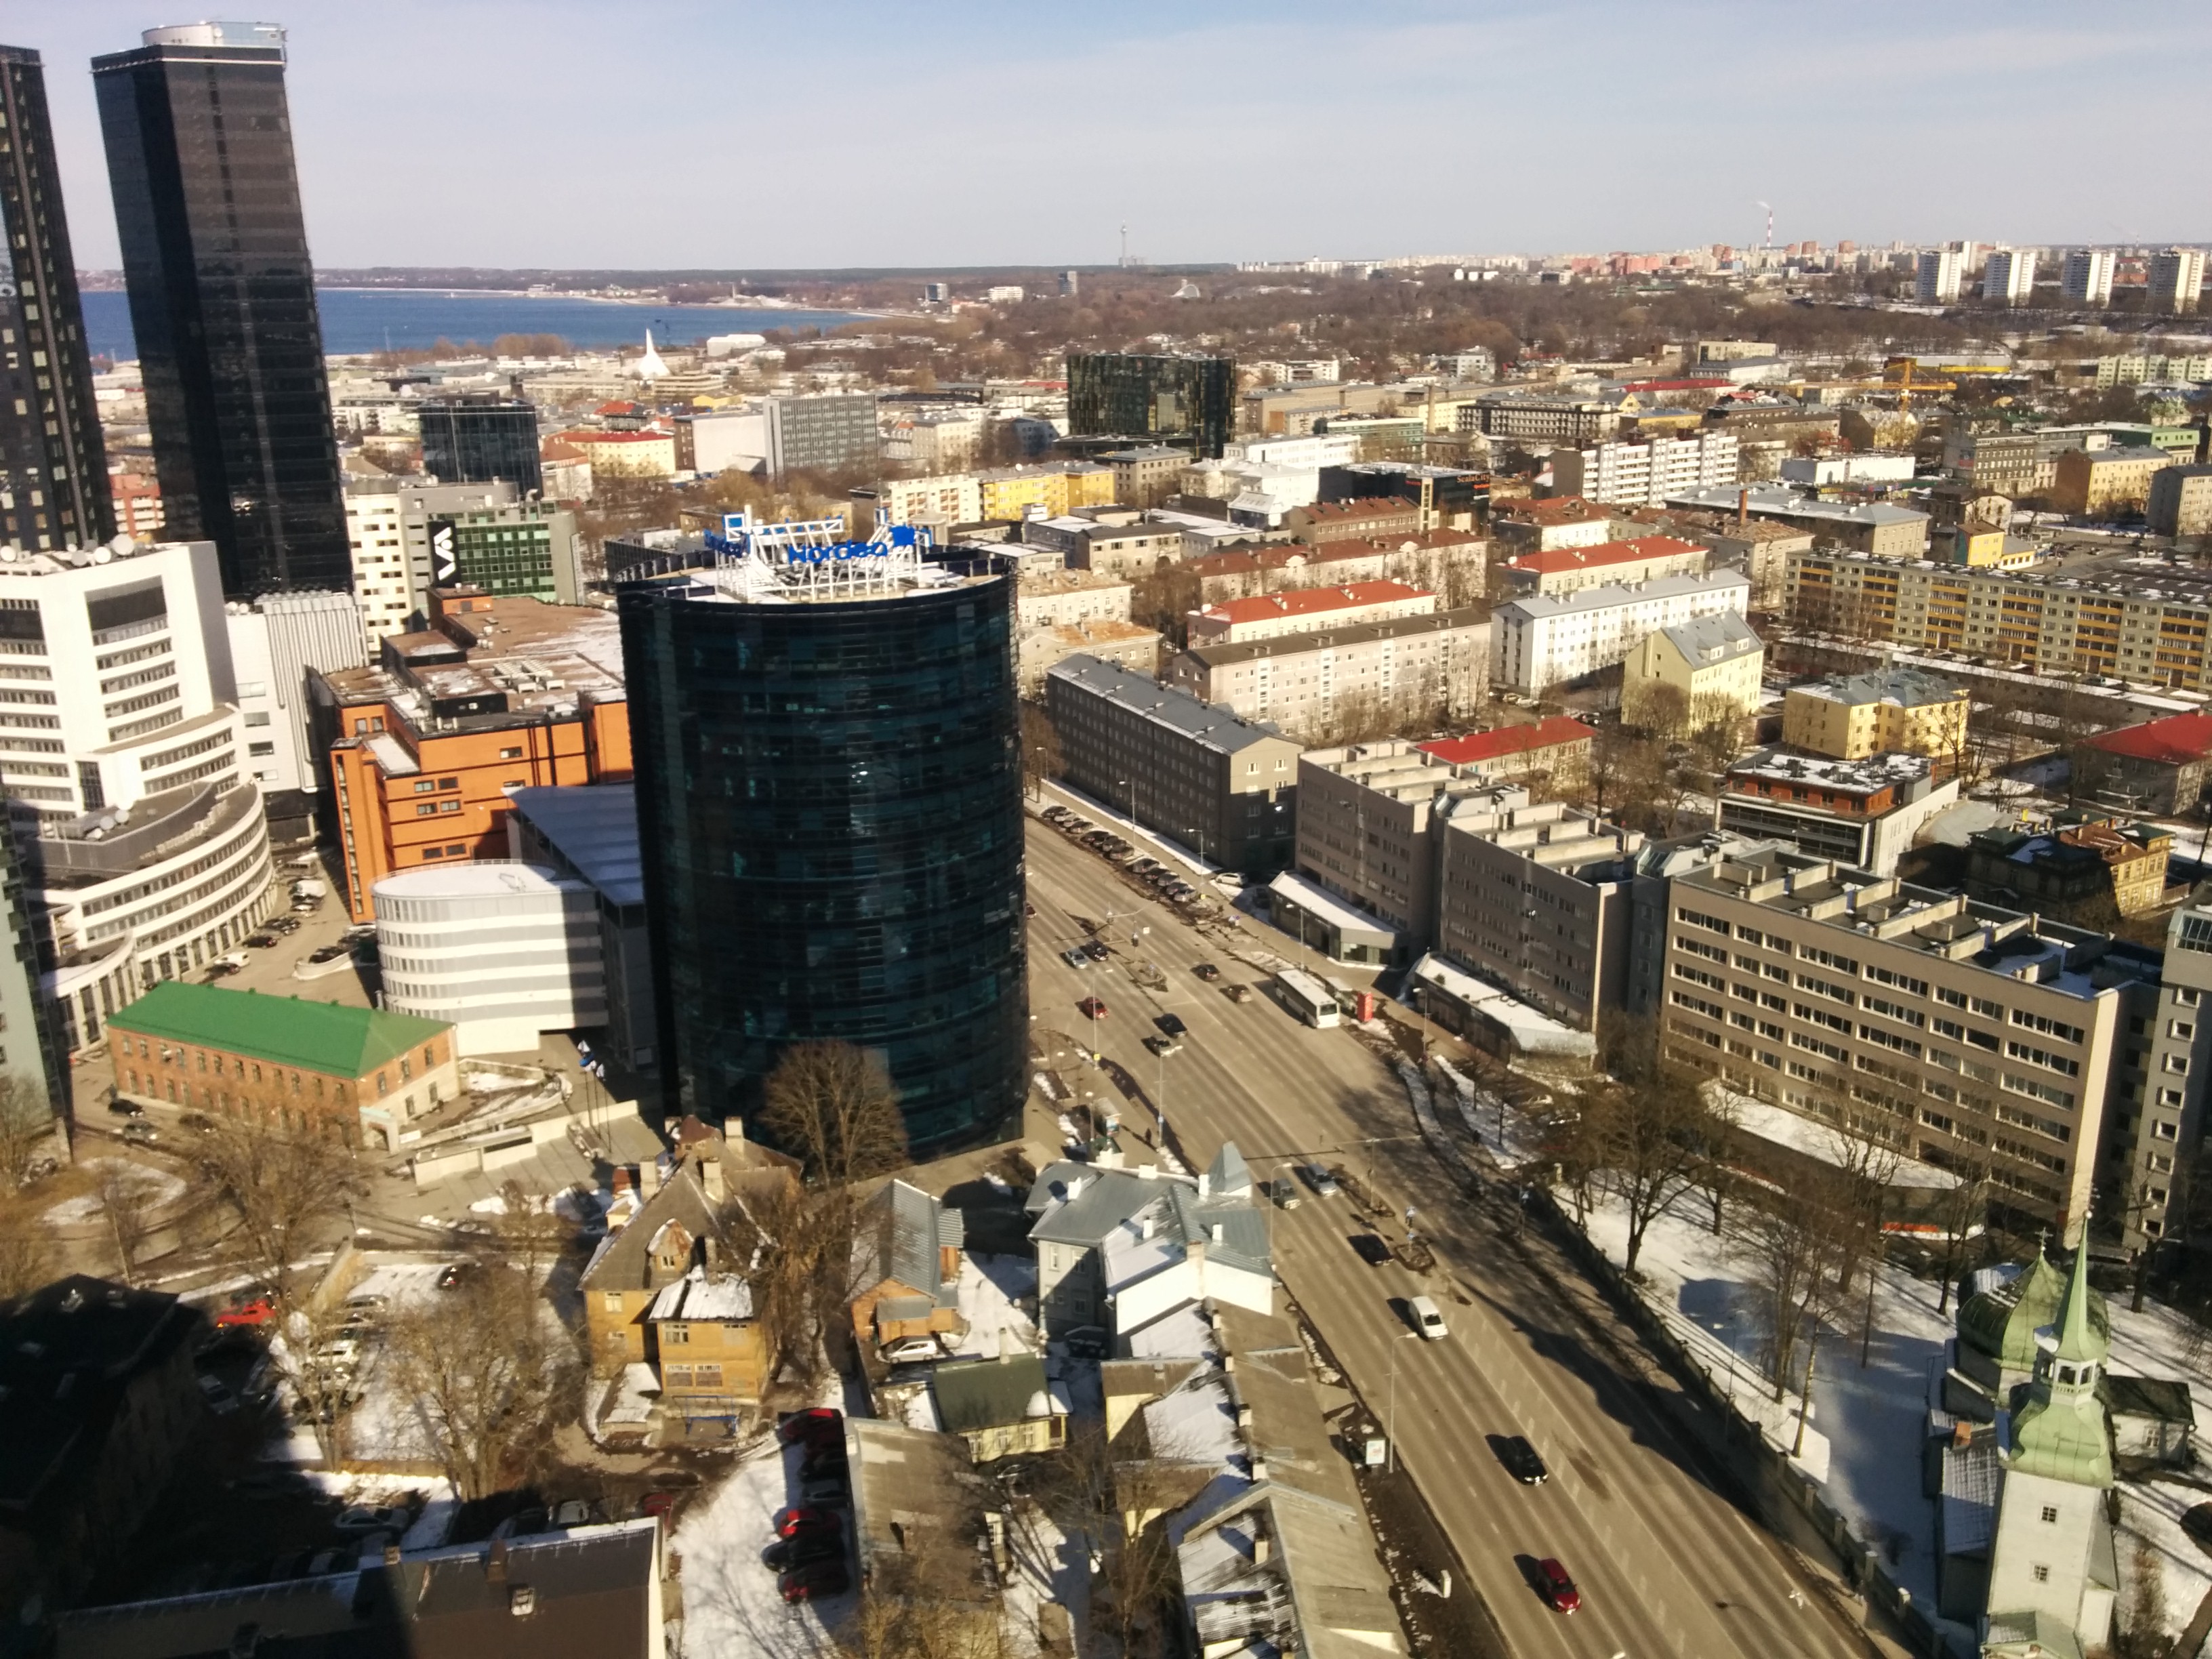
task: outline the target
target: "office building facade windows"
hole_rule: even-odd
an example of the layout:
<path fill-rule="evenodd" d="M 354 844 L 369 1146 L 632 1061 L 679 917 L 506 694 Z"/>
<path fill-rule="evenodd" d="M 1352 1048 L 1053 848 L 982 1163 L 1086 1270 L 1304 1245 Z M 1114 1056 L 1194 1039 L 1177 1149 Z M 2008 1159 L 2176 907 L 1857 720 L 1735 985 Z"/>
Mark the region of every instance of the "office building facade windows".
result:
<path fill-rule="evenodd" d="M 268 25 L 209 23 L 147 31 L 142 47 L 93 60 L 126 280 L 168 533 L 180 539 L 210 538 L 219 550 L 225 597 L 242 600 L 275 591 L 348 588 L 350 566 L 319 317 L 292 151 L 282 30 Z"/>
<path fill-rule="evenodd" d="M 1024 855 L 1010 581 L 1000 579 L 845 602 L 744 603 L 680 578 L 629 587 L 621 596 L 641 843 L 655 850 L 644 862 L 668 1107 L 717 1119 L 750 1110 L 784 1050 L 806 1040 L 842 1040 L 881 1054 L 898 1090 L 911 1141 L 938 1147 L 999 1133 L 1026 1094 L 1028 1031 L 1023 915 Z"/>

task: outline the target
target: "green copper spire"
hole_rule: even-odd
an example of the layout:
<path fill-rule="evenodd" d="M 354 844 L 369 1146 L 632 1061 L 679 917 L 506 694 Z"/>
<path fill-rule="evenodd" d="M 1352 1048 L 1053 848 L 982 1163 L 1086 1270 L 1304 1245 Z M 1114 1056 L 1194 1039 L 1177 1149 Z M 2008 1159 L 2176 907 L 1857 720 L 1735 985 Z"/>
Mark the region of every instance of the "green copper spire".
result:
<path fill-rule="evenodd" d="M 2077 1485 L 2109 1488 L 2113 1483 L 2111 1442 L 2103 1407 L 2096 1395 L 2096 1382 L 2109 1352 L 2109 1341 L 2093 1319 L 2085 1225 L 2054 1326 L 2039 1333 L 2039 1354 L 2027 1399 L 2013 1415 L 2007 1469 Z"/>
<path fill-rule="evenodd" d="M 2100 1366 L 2109 1358 L 2109 1339 L 2096 1329 L 2091 1316 L 2091 1291 L 2088 1281 L 2088 1257 L 2086 1224 L 2081 1246 L 2076 1250 L 2066 1291 L 2055 1322 L 2058 1339 L 2054 1358 L 2060 1362 L 2087 1362 Z"/>

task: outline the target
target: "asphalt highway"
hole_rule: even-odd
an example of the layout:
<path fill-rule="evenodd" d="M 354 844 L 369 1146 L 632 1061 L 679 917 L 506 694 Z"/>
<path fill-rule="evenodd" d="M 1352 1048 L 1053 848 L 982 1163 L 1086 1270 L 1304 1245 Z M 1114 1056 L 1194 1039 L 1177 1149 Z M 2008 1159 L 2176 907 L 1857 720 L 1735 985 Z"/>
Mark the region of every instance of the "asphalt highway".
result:
<path fill-rule="evenodd" d="M 1634 1340 L 1588 1287 L 1535 1270 L 1505 1237 L 1517 1224 L 1508 1201 L 1468 1200 L 1423 1143 L 1400 1080 L 1349 1030 L 1309 1029 L 1265 994 L 1233 1003 L 1221 986 L 1263 981 L 1266 970 L 1241 960 L 1289 945 L 1247 921 L 1233 939 L 1194 929 L 1130 885 L 1103 860 L 1033 819 L 1029 839 L 1032 1014 L 1065 1081 L 1121 1113 L 1125 1127 L 1157 1135 L 1152 1108 L 1161 1103 L 1184 1153 L 1200 1167 L 1232 1138 L 1261 1179 L 1273 1182 L 1310 1158 L 1346 1169 L 1392 1212 L 1382 1226 L 1358 1213 L 1351 1194 L 1271 1210 L 1277 1273 L 1371 1411 L 1387 1415 L 1394 1395 L 1397 1454 L 1419 1484 L 1516 1655 L 1626 1659 L 1868 1656 L 1869 1644 L 1807 1584 L 1781 1543 L 1706 1483 L 1692 1451 L 1601 1334 L 1629 1346 Z M 1419 1277 L 1395 1261 L 1370 1267 L 1347 1240 L 1368 1231 L 1402 1237 L 1407 1207 L 1438 1258 L 1435 1272 Z M 1538 1597 L 1530 1576 L 1541 1557 L 1562 1559 L 1583 1589 L 1583 1610 L 1563 1617 Z M 1510 1477 L 1492 1450 L 1493 1437 L 1525 1433 L 1550 1467 L 1547 1483 L 1527 1488 Z M 1402 1298 L 1424 1291 L 1436 1297 L 1450 1331 L 1442 1342 L 1412 1337 Z M 1162 1060 L 1140 1046 L 1163 1012 L 1188 1024 L 1182 1049 Z M 1114 957 L 1076 970 L 1060 954 L 1090 936 L 1077 918 L 1100 924 Z M 1093 1023 L 1076 1006 L 1096 994 L 1109 1012 Z M 1224 969 L 1221 984 L 1208 984 L 1192 970 L 1203 961 Z M 1090 1047 L 1095 1033 L 1103 1070 L 1070 1051 Z"/>

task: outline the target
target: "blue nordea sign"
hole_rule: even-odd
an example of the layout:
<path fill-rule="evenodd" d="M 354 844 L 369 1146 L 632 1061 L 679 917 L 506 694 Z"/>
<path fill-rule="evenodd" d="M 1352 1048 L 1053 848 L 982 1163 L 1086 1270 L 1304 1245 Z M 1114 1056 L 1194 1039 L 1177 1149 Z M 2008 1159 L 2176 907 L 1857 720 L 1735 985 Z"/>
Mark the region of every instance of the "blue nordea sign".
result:
<path fill-rule="evenodd" d="M 843 542 L 825 546 L 794 545 L 785 550 L 785 558 L 791 562 L 815 563 L 889 557 L 890 547 L 870 543 Z"/>

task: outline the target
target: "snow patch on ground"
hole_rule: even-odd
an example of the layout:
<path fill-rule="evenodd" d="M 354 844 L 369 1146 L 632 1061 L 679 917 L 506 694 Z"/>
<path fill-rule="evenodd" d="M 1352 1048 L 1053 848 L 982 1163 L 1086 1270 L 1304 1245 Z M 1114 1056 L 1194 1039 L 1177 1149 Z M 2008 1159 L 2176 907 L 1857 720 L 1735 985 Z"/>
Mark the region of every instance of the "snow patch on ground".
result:
<path fill-rule="evenodd" d="M 142 1201 L 150 1208 L 160 1208 L 181 1198 L 185 1191 L 185 1181 L 166 1170 L 112 1158 L 88 1159 L 80 1167 L 96 1180 L 104 1179 L 111 1169 L 122 1170 L 124 1179 L 142 1195 Z M 92 1222 L 100 1218 L 105 1210 L 98 1193 L 89 1193 L 53 1203 L 44 1214 L 50 1224 L 65 1225 Z"/>
<path fill-rule="evenodd" d="M 1019 1351 L 1040 1352 L 1035 1322 L 1020 1304 L 1026 1300 L 1033 1304 L 1038 1280 L 1035 1261 L 1014 1255 L 983 1253 L 963 1255 L 957 1284 L 958 1312 L 969 1328 L 952 1352 L 957 1355 L 995 1357 L 1000 1352 L 1000 1334 L 1008 1334 Z"/>
<path fill-rule="evenodd" d="M 851 1613 L 856 1597 L 851 1593 L 818 1603 L 785 1604 L 777 1589 L 777 1577 L 759 1558 L 775 1540 L 775 1517 L 794 1501 L 802 1449 L 780 1447 L 770 1436 L 744 1451 L 730 1475 L 681 1516 L 671 1545 L 681 1555 L 684 1611 L 683 1652 L 701 1659 L 826 1659 L 836 1650 L 830 1631 Z"/>

